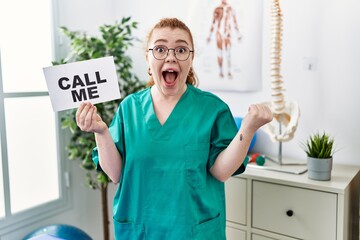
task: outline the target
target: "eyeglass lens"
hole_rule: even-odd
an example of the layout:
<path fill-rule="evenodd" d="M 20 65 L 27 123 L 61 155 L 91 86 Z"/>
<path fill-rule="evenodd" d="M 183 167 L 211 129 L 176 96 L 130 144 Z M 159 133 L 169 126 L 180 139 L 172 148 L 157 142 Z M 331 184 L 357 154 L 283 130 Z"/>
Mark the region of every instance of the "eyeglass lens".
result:
<path fill-rule="evenodd" d="M 189 56 L 191 51 L 190 50 L 188 47 L 181 46 L 177 47 L 174 49 L 170 48 L 170 49 L 165 46 L 156 46 L 152 49 L 148 49 L 153 51 L 153 55 L 156 59 L 161 60 L 165 59 L 168 55 L 170 50 L 174 51 L 175 58 L 181 61 L 187 60 Z"/>

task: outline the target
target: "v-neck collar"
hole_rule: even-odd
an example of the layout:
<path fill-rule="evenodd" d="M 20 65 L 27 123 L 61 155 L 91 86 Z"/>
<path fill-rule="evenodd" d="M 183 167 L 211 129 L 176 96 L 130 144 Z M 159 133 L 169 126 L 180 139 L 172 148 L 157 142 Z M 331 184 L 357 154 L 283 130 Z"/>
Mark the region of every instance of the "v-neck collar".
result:
<path fill-rule="evenodd" d="M 190 90 L 189 89 L 190 86 L 188 84 L 187 88 L 178 101 L 163 125 L 161 125 L 161 124 L 157 117 L 155 112 L 154 105 L 151 92 L 151 88 L 148 89 L 148 92 L 144 97 L 141 103 L 144 115 L 144 119 L 148 129 L 151 132 L 155 135 L 157 135 L 160 130 L 163 129 L 168 129 L 173 127 L 177 124 L 181 117 L 179 113 L 178 113 L 182 108 L 187 107 L 183 103 L 187 96 Z"/>

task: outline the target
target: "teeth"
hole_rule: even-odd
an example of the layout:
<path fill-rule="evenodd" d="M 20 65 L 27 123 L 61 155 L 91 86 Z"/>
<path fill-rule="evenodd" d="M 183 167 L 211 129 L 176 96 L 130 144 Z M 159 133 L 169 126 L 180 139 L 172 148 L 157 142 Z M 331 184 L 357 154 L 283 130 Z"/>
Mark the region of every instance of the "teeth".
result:
<path fill-rule="evenodd" d="M 171 72 L 171 73 L 175 71 L 173 70 L 167 70 L 167 72 Z"/>

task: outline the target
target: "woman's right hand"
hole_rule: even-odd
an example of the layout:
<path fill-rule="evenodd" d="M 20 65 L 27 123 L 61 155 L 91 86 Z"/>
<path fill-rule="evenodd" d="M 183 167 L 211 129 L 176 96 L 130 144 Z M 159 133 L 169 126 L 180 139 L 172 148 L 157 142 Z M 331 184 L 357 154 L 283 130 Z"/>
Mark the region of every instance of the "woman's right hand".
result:
<path fill-rule="evenodd" d="M 98 113 L 97 115 L 97 110 L 95 106 L 88 102 L 86 103 L 81 103 L 81 104 L 77 110 L 76 115 L 76 122 L 78 127 L 83 131 L 97 133 L 101 134 L 102 133 L 107 129 L 107 125 L 106 124 L 102 119 Z"/>

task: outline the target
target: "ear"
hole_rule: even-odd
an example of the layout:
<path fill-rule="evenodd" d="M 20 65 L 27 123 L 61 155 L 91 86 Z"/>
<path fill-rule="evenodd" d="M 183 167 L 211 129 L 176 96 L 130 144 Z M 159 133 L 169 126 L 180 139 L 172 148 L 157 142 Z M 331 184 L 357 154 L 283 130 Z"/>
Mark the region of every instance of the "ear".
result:
<path fill-rule="evenodd" d="M 150 65 L 148 57 L 148 52 L 145 53 L 145 57 L 147 68 L 148 69 L 150 69 Z M 148 72 L 148 71 L 147 70 L 147 72 Z"/>
<path fill-rule="evenodd" d="M 148 60 L 148 53 L 150 52 L 146 51 L 145 53 L 145 57 L 147 64 L 148 65 L 149 65 Z"/>

